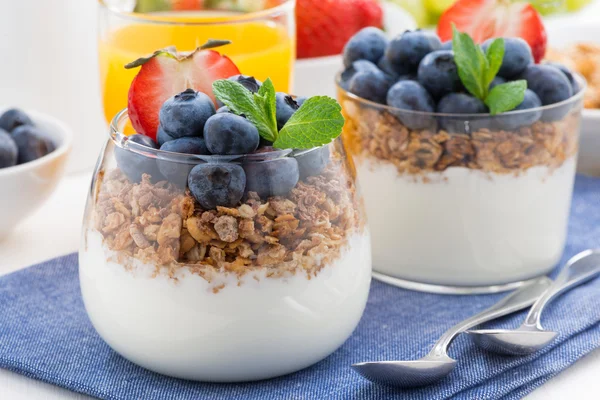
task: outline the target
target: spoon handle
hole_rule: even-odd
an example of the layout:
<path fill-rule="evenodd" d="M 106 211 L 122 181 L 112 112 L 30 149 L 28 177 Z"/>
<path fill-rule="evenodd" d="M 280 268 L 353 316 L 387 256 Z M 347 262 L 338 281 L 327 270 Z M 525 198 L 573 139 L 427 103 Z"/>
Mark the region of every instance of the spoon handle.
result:
<path fill-rule="evenodd" d="M 524 324 L 541 328 L 540 324 L 541 314 L 545 306 L 556 297 L 566 291 L 574 287 L 584 283 L 596 277 L 600 272 L 600 250 L 586 250 L 576 255 L 569 260 L 554 282 L 538 300 L 534 303 L 527 316 Z"/>
<path fill-rule="evenodd" d="M 517 311 L 526 308 L 535 302 L 550 286 L 552 282 L 548 277 L 542 277 L 529 284 L 523 286 L 505 297 L 489 308 L 457 324 L 444 333 L 440 339 L 438 340 L 429 354 L 431 355 L 440 356 L 446 353 L 447 348 L 455 337 L 459 334 L 477 325 Z"/>

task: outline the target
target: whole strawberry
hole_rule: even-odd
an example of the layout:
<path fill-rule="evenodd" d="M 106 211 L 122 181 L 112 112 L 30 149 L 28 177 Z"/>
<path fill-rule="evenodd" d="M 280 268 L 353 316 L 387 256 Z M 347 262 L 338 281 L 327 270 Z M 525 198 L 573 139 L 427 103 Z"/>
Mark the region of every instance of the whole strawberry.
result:
<path fill-rule="evenodd" d="M 543 58 L 546 51 L 547 37 L 541 16 L 531 4 L 522 1 L 488 0 L 458 0 L 441 15 L 437 28 L 438 35 L 442 41 L 452 40 L 452 25 L 456 26 L 460 30 L 469 34 L 476 43 L 482 43 L 489 39 L 499 37 L 519 37 L 526 41 L 530 46 L 535 62 L 540 62 Z"/>
<path fill-rule="evenodd" d="M 317 57 L 340 54 L 346 42 L 357 32 L 361 29 L 368 26 L 383 27 L 383 12 L 378 0 L 297 0 L 296 10 L 297 28 L 297 58 L 304 58 Z"/>

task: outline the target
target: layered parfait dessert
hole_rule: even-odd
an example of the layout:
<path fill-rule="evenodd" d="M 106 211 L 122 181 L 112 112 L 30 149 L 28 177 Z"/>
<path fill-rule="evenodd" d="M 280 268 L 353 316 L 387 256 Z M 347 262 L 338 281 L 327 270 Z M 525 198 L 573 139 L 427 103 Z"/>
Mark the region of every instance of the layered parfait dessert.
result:
<path fill-rule="evenodd" d="M 356 327 L 366 304 L 371 274 L 370 241 L 359 193 L 339 136 L 344 122 L 338 102 L 328 97 L 296 98 L 276 91 L 269 78 L 264 83 L 240 73 L 232 62 L 211 48 L 215 42 L 190 54 L 179 54 L 168 48 L 129 65 L 140 69 L 130 88 L 128 111 L 116 116 L 94 180 L 87 208 L 80 254 L 80 281 L 85 307 L 96 330 L 111 347 L 128 359 L 153 371 L 181 378 L 208 381 L 249 381 L 286 374 L 313 364 L 336 350 Z M 121 133 L 130 122 L 137 133 L 129 137 Z"/>
<path fill-rule="evenodd" d="M 516 37 L 492 38 L 476 44 L 473 38 L 482 41 L 481 31 L 475 31 L 471 36 L 455 27 L 452 31 L 446 18 L 447 25 L 437 29 L 441 36 L 423 31 L 409 31 L 389 41 L 378 29 L 368 28 L 358 33 L 346 45 L 344 56 L 346 68 L 338 78 L 339 98 L 346 121 L 343 135 L 345 143 L 355 162 L 359 180 L 364 190 L 367 213 L 373 236 L 374 275 L 392 283 L 422 290 L 461 292 L 495 291 L 547 272 L 555 266 L 563 251 L 575 172 L 584 81 L 565 67 L 538 63 L 545 45 L 545 34 L 532 35 L 540 27 L 527 20 L 527 40 Z M 520 32 L 513 25 L 510 32 Z"/>

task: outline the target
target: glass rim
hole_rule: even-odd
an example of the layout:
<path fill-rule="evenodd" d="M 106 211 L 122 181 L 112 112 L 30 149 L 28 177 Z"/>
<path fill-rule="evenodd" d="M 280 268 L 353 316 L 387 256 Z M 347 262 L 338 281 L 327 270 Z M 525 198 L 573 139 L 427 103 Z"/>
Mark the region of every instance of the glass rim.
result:
<path fill-rule="evenodd" d="M 112 120 L 109 127 L 109 139 L 116 146 L 122 149 L 151 158 L 173 162 L 181 164 L 218 163 L 243 163 L 269 161 L 289 157 L 287 156 L 295 157 L 307 154 L 332 144 L 337 138 L 333 141 L 327 144 L 309 149 L 303 149 L 299 150 L 291 149 L 277 149 L 273 151 L 262 153 L 234 155 L 198 155 L 172 152 L 164 150 L 150 148 L 135 142 L 129 140 L 129 136 L 122 132 L 121 128 L 129 119 L 127 107 L 117 114 Z"/>
<path fill-rule="evenodd" d="M 343 92 L 346 96 L 355 101 L 369 107 L 387 111 L 393 114 L 400 114 L 441 118 L 469 119 L 500 118 L 547 111 L 578 102 L 583 100 L 587 86 L 587 82 L 583 76 L 576 72 L 572 72 L 580 88 L 580 90 L 569 98 L 559 102 L 535 108 L 505 112 L 495 115 L 488 113 L 471 114 L 459 113 L 445 113 L 418 111 L 402 109 L 382 104 L 362 98 L 346 90 L 341 84 L 341 72 L 336 75 L 335 81 L 337 88 Z"/>
<path fill-rule="evenodd" d="M 285 0 L 279 5 L 262 10 L 251 12 L 242 12 L 229 16 L 216 17 L 208 18 L 207 21 L 183 21 L 169 20 L 167 16 L 161 16 L 164 18 L 159 19 L 148 13 L 144 13 L 130 12 L 117 9 L 108 5 L 105 0 L 98 0 L 99 6 L 112 14 L 134 22 L 161 25 L 198 26 L 223 25 L 250 22 L 274 17 L 292 11 L 295 6 L 296 0 Z"/>

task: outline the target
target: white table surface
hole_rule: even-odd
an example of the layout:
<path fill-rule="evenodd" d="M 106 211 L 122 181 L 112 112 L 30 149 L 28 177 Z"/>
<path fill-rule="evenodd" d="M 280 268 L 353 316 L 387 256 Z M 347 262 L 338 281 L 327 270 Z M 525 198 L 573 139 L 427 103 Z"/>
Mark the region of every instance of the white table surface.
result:
<path fill-rule="evenodd" d="M 6 241 L 0 243 L 0 275 L 8 273 L 51 258 L 76 251 L 79 243 L 80 228 L 88 189 L 91 177 L 90 171 L 67 177 L 62 181 L 56 191 L 41 209 L 22 223 Z M 600 399 L 600 348 L 552 379 L 532 393 L 528 398 L 534 400 L 563 399 L 567 398 L 578 399 Z M 88 399 L 89 397 L 80 395 L 0 369 L 0 400 L 75 400 Z M 36 243 L 35 251 L 31 251 L 32 232 Z"/>

